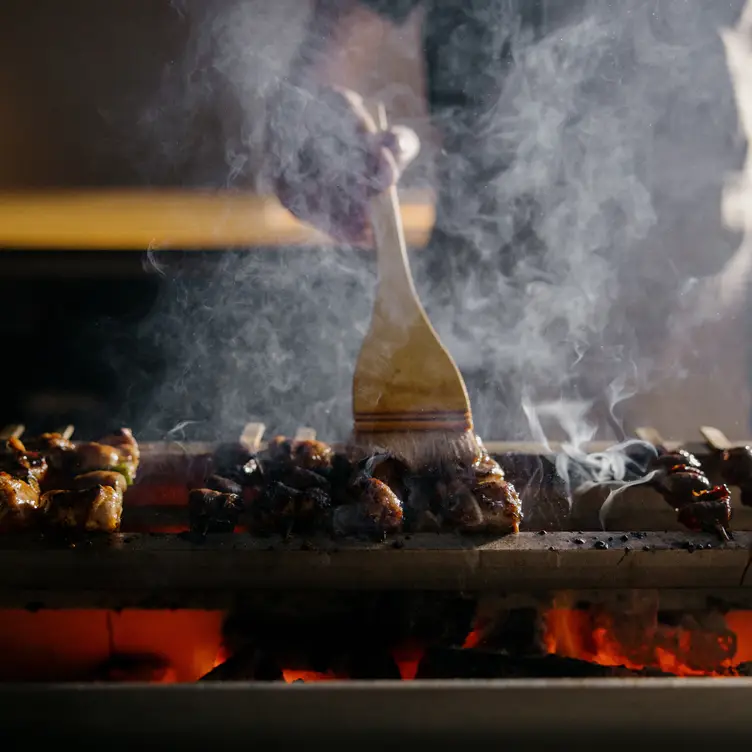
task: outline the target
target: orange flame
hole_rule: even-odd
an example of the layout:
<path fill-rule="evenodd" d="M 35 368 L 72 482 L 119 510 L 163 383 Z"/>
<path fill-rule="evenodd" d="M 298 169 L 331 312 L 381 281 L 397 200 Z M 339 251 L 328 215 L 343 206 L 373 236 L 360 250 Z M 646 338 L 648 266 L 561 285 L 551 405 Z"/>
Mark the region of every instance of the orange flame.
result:
<path fill-rule="evenodd" d="M 700 676 L 728 676 L 737 674 L 736 667 L 752 659 L 752 611 L 732 611 L 723 616 L 718 613 L 711 628 L 693 622 L 691 618 L 684 619 L 678 626 L 663 625 L 657 621 L 629 624 L 628 620 L 599 609 L 551 608 L 545 616 L 545 647 L 549 653 L 582 660 L 605 666 L 622 666 L 631 670 L 655 669 L 665 673 L 683 677 Z"/>
<path fill-rule="evenodd" d="M 330 669 L 325 672 L 319 672 L 306 670 L 288 669 L 282 669 L 283 680 L 289 684 L 298 681 L 302 681 L 306 683 L 317 682 L 322 682 L 342 680 L 349 678 L 343 675 L 338 675 Z"/>

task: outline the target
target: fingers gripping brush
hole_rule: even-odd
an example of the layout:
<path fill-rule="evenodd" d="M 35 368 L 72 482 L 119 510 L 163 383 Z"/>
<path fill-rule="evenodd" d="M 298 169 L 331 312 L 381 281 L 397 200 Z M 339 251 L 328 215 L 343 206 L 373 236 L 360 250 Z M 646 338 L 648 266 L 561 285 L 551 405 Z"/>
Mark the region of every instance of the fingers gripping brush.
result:
<path fill-rule="evenodd" d="M 378 281 L 371 323 L 358 357 L 353 381 L 354 445 L 360 451 L 389 452 L 400 457 L 413 467 L 460 461 L 471 462 L 479 453 L 466 386 L 455 362 L 440 341 L 420 302 L 410 272 L 396 188 L 393 186 L 370 201 L 370 213 L 377 254 Z M 380 128 L 387 128 L 384 109 L 379 107 Z"/>

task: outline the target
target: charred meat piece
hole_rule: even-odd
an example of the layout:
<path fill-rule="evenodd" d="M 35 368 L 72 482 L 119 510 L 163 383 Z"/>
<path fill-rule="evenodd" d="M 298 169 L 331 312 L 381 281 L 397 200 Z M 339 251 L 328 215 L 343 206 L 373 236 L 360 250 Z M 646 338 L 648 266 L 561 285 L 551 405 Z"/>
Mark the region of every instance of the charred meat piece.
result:
<path fill-rule="evenodd" d="M 514 486 L 510 483 L 493 475 L 484 475 L 471 491 L 477 500 L 483 516 L 485 528 L 488 532 L 497 534 L 518 533 L 523 516 L 521 501 Z"/>
<path fill-rule="evenodd" d="M 253 529 L 264 534 L 275 532 L 288 536 L 294 532 L 312 532 L 317 529 L 326 529 L 330 527 L 329 517 L 332 504 L 330 496 L 322 488 L 312 487 L 304 489 L 296 489 L 275 480 L 269 484 L 259 498 L 254 501 L 252 508 Z"/>
<path fill-rule="evenodd" d="M 73 454 L 69 459 L 68 469 L 78 471 L 77 474 L 87 473 L 92 471 L 101 470 L 113 471 L 118 467 L 121 459 L 118 450 L 114 447 L 96 442 L 82 442 L 77 445 Z"/>
<path fill-rule="evenodd" d="M 333 453 L 332 448 L 323 442 L 315 440 L 307 440 L 295 441 L 279 436 L 270 441 L 265 451 L 259 453 L 258 458 L 264 467 L 268 464 L 287 465 L 294 465 L 309 470 L 320 472 L 324 472 L 330 469 Z"/>
<path fill-rule="evenodd" d="M 385 483 L 377 479 L 361 476 L 356 482 L 354 490 L 358 496 L 358 501 L 341 506 L 336 509 L 333 516 L 333 526 L 335 534 L 344 535 L 365 535 L 379 539 L 389 533 L 398 531 L 401 527 L 403 519 L 403 506 L 401 501 Z"/>
<path fill-rule="evenodd" d="M 73 480 L 74 489 L 83 490 L 92 488 L 98 486 L 108 486 L 114 488 L 120 495 L 124 494 L 127 488 L 127 483 L 125 477 L 120 473 L 113 471 L 107 471 L 102 470 L 90 472 L 76 476 Z"/>
<path fill-rule="evenodd" d="M 39 453 L 29 451 L 19 439 L 11 437 L 0 455 L 0 470 L 33 486 L 38 488 L 47 475 L 48 467 L 46 459 Z"/>
<path fill-rule="evenodd" d="M 238 495 L 205 488 L 190 490 L 188 502 L 191 532 L 200 536 L 204 536 L 209 533 L 232 533 L 237 524 L 242 507 L 242 502 Z"/>
<path fill-rule="evenodd" d="M 443 500 L 444 512 L 443 519 L 452 527 L 463 532 L 479 532 L 485 530 L 485 520 L 478 501 L 469 486 L 459 479 L 455 479 L 449 483 L 440 485 L 439 490 Z"/>
<path fill-rule="evenodd" d="M 14 528 L 19 527 L 23 528 L 38 520 L 40 515 L 40 494 L 38 485 L 32 485 L 5 472 L 0 472 L 0 519 L 4 524 Z"/>
<path fill-rule="evenodd" d="M 657 489 L 668 503 L 674 508 L 680 507 L 691 501 L 694 493 L 711 489 L 712 485 L 709 480 L 701 470 L 690 466 L 678 465 L 663 471 L 653 480 Z"/>
<path fill-rule="evenodd" d="M 387 454 L 379 454 L 371 457 L 363 463 L 363 471 L 366 476 L 374 478 L 385 484 L 401 499 L 405 499 L 407 495 L 407 479 L 410 473 L 410 469 L 407 464 L 395 456 Z"/>
<path fill-rule="evenodd" d="M 289 487 L 298 490 L 304 491 L 310 489 L 317 488 L 328 493 L 330 489 L 330 482 L 323 476 L 310 470 L 295 466 L 277 467 L 271 469 L 266 473 L 266 477 L 269 482 L 280 482 Z"/>
<path fill-rule="evenodd" d="M 50 491 L 42 495 L 40 502 L 46 524 L 52 527 L 78 531 L 115 533 L 119 528 L 122 512 L 123 496 L 113 487 L 100 485 L 81 490 L 58 490 Z"/>
<path fill-rule="evenodd" d="M 243 490 L 241 485 L 233 480 L 220 475 L 214 474 L 207 479 L 207 485 L 209 489 L 223 493 L 241 496 Z"/>
<path fill-rule="evenodd" d="M 648 466 L 648 471 L 657 470 L 669 470 L 678 466 L 701 469 L 701 464 L 696 456 L 685 450 L 680 449 L 670 452 L 663 452 L 652 458 Z"/>
<path fill-rule="evenodd" d="M 504 480 L 505 476 L 504 472 L 500 465 L 483 450 L 479 457 L 476 459 L 471 468 L 472 473 L 478 478 L 494 477 L 500 480 Z"/>
<path fill-rule="evenodd" d="M 721 477 L 725 484 L 739 487 L 741 491 L 741 503 L 746 506 L 752 506 L 752 449 L 748 446 L 730 448 L 723 451 L 720 457 L 720 469 Z"/>
<path fill-rule="evenodd" d="M 678 510 L 678 520 L 691 530 L 718 533 L 723 539 L 728 539 L 727 527 L 731 519 L 731 496 L 727 486 L 723 485 L 694 493 L 694 500 Z"/>
<path fill-rule="evenodd" d="M 41 456 L 44 457 L 50 468 L 57 471 L 63 471 L 68 467 L 75 452 L 75 445 L 68 439 L 58 433 L 44 433 L 39 436 L 26 440 L 25 444 L 29 450 L 36 452 Z"/>
<path fill-rule="evenodd" d="M 114 447 L 119 453 L 120 459 L 118 471 L 122 473 L 130 485 L 135 479 L 140 460 L 140 448 L 132 432 L 129 428 L 121 428 L 100 440 L 101 444 Z"/>

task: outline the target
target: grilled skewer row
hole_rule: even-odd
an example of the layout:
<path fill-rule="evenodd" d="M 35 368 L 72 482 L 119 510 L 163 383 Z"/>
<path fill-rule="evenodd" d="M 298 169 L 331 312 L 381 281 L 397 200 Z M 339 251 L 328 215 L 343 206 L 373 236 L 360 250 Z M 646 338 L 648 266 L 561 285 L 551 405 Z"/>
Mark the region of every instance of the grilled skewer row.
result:
<path fill-rule="evenodd" d="M 501 467 L 482 449 L 471 466 L 453 465 L 412 469 L 398 459 L 386 454 L 358 458 L 335 451 L 325 443 L 314 440 L 292 440 L 277 436 L 263 452 L 223 464 L 220 459 L 220 474 L 211 478 L 206 489 L 195 489 L 191 494 L 191 529 L 197 536 L 234 527 L 245 505 L 251 530 L 258 534 L 280 533 L 284 535 L 325 531 L 340 535 L 364 535 L 377 538 L 402 530 L 409 532 L 451 530 L 467 532 L 517 533 L 522 517 L 520 499 L 511 483 L 505 480 Z"/>
<path fill-rule="evenodd" d="M 729 536 L 728 528 L 731 518 L 731 496 L 728 486 L 724 484 L 714 485 L 702 470 L 701 465 L 695 456 L 684 450 L 678 450 L 674 452 L 663 452 L 653 459 L 648 470 L 654 473 L 651 482 L 671 507 L 676 511 L 679 522 L 691 530 L 716 533 L 726 540 Z"/>
<path fill-rule="evenodd" d="M 115 532 L 119 529 L 125 490 L 135 477 L 140 457 L 137 443 L 129 429 L 122 429 L 100 441 L 74 444 L 60 434 L 48 433 L 25 442 L 12 437 L 0 453 L 0 523 L 6 529 L 15 530 L 33 527 L 51 527 L 84 531 Z"/>

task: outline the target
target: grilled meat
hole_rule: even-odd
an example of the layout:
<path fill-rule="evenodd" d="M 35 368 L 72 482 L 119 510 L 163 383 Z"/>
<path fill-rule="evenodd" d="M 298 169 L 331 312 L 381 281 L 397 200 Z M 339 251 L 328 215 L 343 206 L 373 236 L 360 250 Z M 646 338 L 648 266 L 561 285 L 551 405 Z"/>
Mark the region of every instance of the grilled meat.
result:
<path fill-rule="evenodd" d="M 54 528 L 58 528 L 89 532 L 101 532 L 112 533 L 118 531 L 122 513 L 123 495 L 115 487 L 98 485 L 89 488 L 78 490 L 53 490 L 42 495 L 40 503 L 44 516 L 45 524 Z"/>
<path fill-rule="evenodd" d="M 29 483 L 4 472 L 0 472 L 0 519 L 4 525 L 13 529 L 26 527 L 38 520 L 40 513 L 40 493 L 38 484 Z"/>
<path fill-rule="evenodd" d="M 726 486 L 713 486 L 705 474 L 696 458 L 687 452 L 681 451 L 659 455 L 649 467 L 657 471 L 651 482 L 665 500 L 677 513 L 677 520 L 691 530 L 718 533 L 723 539 L 728 539 L 727 527 L 731 518 L 731 496 Z"/>
<path fill-rule="evenodd" d="M 720 471 L 723 482 L 727 485 L 740 487 L 741 495 L 741 503 L 746 506 L 752 506 L 752 449 L 748 446 L 732 447 L 721 452 L 720 461 Z"/>
<path fill-rule="evenodd" d="M 648 471 L 657 470 L 669 470 L 678 466 L 701 469 L 701 464 L 696 456 L 685 450 L 679 449 L 674 451 L 661 453 L 651 459 L 648 467 Z"/>
<path fill-rule="evenodd" d="M 297 441 L 278 436 L 270 441 L 266 450 L 258 456 L 263 463 L 283 465 L 294 465 L 308 470 L 319 471 L 325 471 L 330 468 L 333 454 L 333 449 L 323 442 L 314 440 L 305 440 Z"/>
<path fill-rule="evenodd" d="M 265 450 L 245 461 L 241 473 L 230 468 L 226 474 L 252 490 L 251 516 L 253 531 L 290 533 L 295 531 L 332 530 L 338 534 L 363 534 L 376 537 L 402 529 L 413 531 L 457 530 L 463 532 L 491 532 L 499 534 L 518 531 L 522 516 L 520 500 L 513 486 L 505 480 L 504 472 L 482 447 L 470 466 L 450 462 L 416 471 L 397 458 L 385 453 L 370 456 L 354 453 L 333 452 L 331 448 L 319 441 L 295 441 L 276 436 Z"/>
<path fill-rule="evenodd" d="M 44 480 L 48 471 L 48 464 L 44 456 L 36 452 L 29 451 L 19 439 L 14 437 L 9 439 L 4 449 L 0 454 L 0 470 L 37 488 Z"/>
<path fill-rule="evenodd" d="M 303 489 L 294 488 L 278 481 L 274 481 L 265 487 L 261 494 L 254 501 L 251 508 L 252 527 L 254 531 L 262 534 L 277 533 L 284 535 L 295 533 L 307 533 L 329 529 L 332 504 L 329 494 L 320 487 L 310 487 Z"/>
<path fill-rule="evenodd" d="M 731 519 L 731 496 L 727 486 L 723 485 L 693 493 L 693 501 L 678 510 L 678 520 L 691 530 L 718 533 L 723 539 L 728 539 L 727 528 Z"/>
<path fill-rule="evenodd" d="M 118 471 L 122 473 L 130 485 L 134 482 L 140 461 L 140 449 L 137 442 L 129 428 L 121 428 L 113 433 L 101 439 L 101 444 L 114 447 L 117 451 L 119 455 Z"/>
<path fill-rule="evenodd" d="M 378 479 L 361 476 L 354 485 L 358 500 L 354 503 L 342 505 L 335 510 L 333 517 L 333 528 L 335 533 L 341 535 L 356 534 L 364 534 L 377 538 L 383 538 L 386 534 L 399 531 L 403 518 L 403 506 L 401 501 L 387 485 Z"/>
<path fill-rule="evenodd" d="M 190 490 L 188 501 L 191 533 L 204 537 L 207 533 L 231 533 L 237 524 L 242 507 L 242 503 L 239 495 L 205 488 Z"/>
<path fill-rule="evenodd" d="M 79 490 L 83 490 L 99 486 L 108 486 L 113 488 L 121 494 L 124 494 L 127 488 L 127 483 L 125 478 L 120 472 L 100 470 L 86 473 L 76 476 L 73 480 L 74 487 Z"/>

